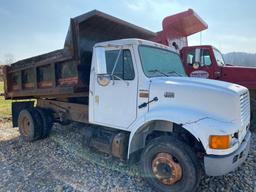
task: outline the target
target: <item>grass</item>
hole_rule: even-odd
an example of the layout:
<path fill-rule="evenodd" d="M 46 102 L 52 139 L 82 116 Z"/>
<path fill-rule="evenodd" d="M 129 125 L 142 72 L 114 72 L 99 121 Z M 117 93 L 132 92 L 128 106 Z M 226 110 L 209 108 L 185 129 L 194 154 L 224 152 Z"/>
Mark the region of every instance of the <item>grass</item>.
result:
<path fill-rule="evenodd" d="M 12 117 L 11 116 L 11 105 L 12 101 L 10 100 L 5 100 L 3 96 L 0 96 L 0 118 Z M 0 93 L 3 93 L 4 91 L 4 86 L 3 82 L 0 82 Z"/>

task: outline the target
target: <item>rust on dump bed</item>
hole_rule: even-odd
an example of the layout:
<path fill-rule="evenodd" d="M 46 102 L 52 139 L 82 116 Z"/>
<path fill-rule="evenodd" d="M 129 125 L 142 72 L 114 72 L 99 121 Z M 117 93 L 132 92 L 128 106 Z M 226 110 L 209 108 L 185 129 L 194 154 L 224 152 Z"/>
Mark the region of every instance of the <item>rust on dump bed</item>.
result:
<path fill-rule="evenodd" d="M 89 88 L 90 69 L 92 56 L 92 50 L 95 43 L 105 41 L 126 38 L 132 38 L 153 39 L 156 35 L 156 33 L 150 31 L 134 25 L 96 10 L 87 13 L 71 19 L 69 29 L 65 41 L 63 49 L 58 50 L 31 58 L 25 59 L 4 67 L 4 79 L 5 91 L 4 95 L 6 99 L 45 98 L 55 98 L 87 96 Z"/>

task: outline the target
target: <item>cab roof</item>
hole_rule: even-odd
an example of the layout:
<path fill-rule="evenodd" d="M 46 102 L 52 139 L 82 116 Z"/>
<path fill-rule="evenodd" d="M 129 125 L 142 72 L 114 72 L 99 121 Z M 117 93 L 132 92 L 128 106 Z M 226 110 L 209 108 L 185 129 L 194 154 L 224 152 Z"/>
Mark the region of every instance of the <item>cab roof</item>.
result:
<path fill-rule="evenodd" d="M 131 45 L 144 45 L 153 46 L 165 49 L 171 49 L 170 47 L 162 44 L 157 43 L 152 41 L 136 38 L 127 38 L 125 39 L 114 40 L 110 41 L 102 42 L 95 44 L 95 47 L 101 46 L 102 47 L 114 46 Z"/>

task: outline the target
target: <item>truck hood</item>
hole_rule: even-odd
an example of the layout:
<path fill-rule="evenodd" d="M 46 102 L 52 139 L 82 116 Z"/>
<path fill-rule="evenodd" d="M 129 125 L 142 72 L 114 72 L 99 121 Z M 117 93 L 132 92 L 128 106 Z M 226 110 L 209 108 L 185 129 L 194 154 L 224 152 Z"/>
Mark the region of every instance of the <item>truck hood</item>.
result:
<path fill-rule="evenodd" d="M 243 93 L 248 90 L 247 89 L 246 87 L 236 84 L 222 81 L 207 79 L 200 78 L 184 77 L 157 77 L 152 79 L 152 83 L 156 83 L 171 84 L 178 84 L 184 86 L 200 87 L 204 89 L 214 90 L 232 94 L 239 94 Z"/>
<path fill-rule="evenodd" d="M 195 78 L 183 77 L 158 77 L 156 78 L 152 78 L 151 82 L 150 91 L 150 99 L 158 97 L 158 105 L 164 106 L 177 107 L 203 114 L 202 118 L 209 117 L 223 121 L 232 122 L 230 121 L 241 123 L 241 118 L 240 99 L 243 94 L 248 94 L 248 90 L 245 87 L 238 85 L 221 81 L 212 80 Z M 153 104 L 152 107 L 157 104 Z"/>
<path fill-rule="evenodd" d="M 250 89 L 256 89 L 256 67 L 235 66 L 231 65 L 227 65 L 223 67 L 222 66 L 222 71 L 221 80 L 239 84 L 244 86 Z"/>

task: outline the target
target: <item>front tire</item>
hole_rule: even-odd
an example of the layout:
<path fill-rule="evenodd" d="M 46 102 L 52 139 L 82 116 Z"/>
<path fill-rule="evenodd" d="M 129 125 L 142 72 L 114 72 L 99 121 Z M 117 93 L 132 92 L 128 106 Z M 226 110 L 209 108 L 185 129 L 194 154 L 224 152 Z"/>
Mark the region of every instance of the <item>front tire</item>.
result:
<path fill-rule="evenodd" d="M 149 184 L 158 191 L 165 192 L 192 192 L 196 190 L 198 186 L 200 179 L 201 175 L 200 166 L 199 162 L 194 153 L 188 145 L 183 142 L 172 136 L 163 136 L 152 140 L 146 147 L 143 152 L 141 161 L 141 165 L 144 173 L 144 177 Z"/>

